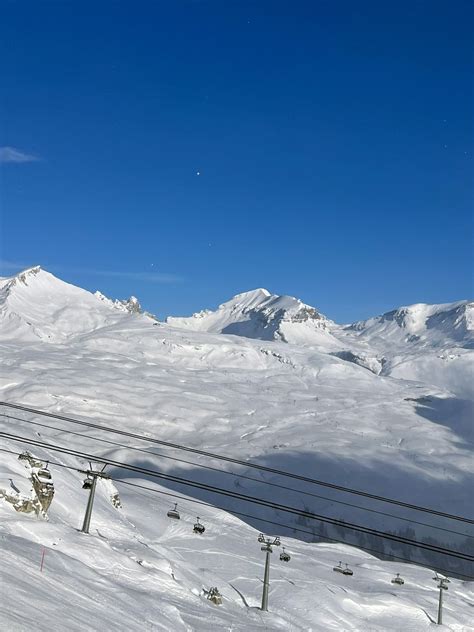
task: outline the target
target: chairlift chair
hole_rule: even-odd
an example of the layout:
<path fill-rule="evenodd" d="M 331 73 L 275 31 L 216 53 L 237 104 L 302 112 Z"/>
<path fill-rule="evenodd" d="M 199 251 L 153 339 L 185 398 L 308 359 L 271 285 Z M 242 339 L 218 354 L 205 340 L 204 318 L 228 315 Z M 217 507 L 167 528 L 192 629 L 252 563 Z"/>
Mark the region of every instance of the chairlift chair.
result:
<path fill-rule="evenodd" d="M 399 573 L 397 573 L 395 577 L 391 580 L 391 583 L 399 585 L 403 585 L 404 583 L 404 581 L 402 577 L 401 578 Z"/>
<path fill-rule="evenodd" d="M 88 476 L 86 479 L 84 479 L 82 487 L 84 489 L 90 490 L 92 487 L 93 480 L 92 478 Z"/>
<path fill-rule="evenodd" d="M 353 571 L 348 567 L 348 564 L 346 564 L 346 568 L 342 570 L 342 573 L 345 575 L 351 576 L 353 575 Z"/>
<path fill-rule="evenodd" d="M 205 527 L 199 521 L 199 517 L 197 517 L 197 521 L 194 525 L 193 530 L 193 532 L 199 534 L 203 534 L 205 530 Z"/>
<path fill-rule="evenodd" d="M 291 558 L 291 556 L 286 552 L 284 546 L 281 554 L 280 555 L 280 560 L 285 562 L 289 562 Z"/>
<path fill-rule="evenodd" d="M 333 566 L 333 571 L 342 573 L 344 569 L 343 569 L 341 560 L 338 564 L 338 565 L 334 567 Z"/>
<path fill-rule="evenodd" d="M 175 503 L 174 508 L 168 511 L 167 514 L 168 517 L 174 519 L 180 519 L 180 515 L 178 511 L 177 510 L 177 503 Z"/>

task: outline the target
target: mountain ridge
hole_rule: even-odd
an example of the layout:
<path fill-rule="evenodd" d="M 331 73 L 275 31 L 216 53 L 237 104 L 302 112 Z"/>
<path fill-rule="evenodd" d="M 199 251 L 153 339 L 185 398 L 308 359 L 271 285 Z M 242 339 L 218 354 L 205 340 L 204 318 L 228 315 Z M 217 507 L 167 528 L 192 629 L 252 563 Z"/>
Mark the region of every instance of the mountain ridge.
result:
<path fill-rule="evenodd" d="M 416 337 L 427 330 L 442 329 L 444 335 L 461 342 L 465 341 L 469 348 L 474 345 L 474 302 L 466 299 L 447 303 L 434 304 L 420 303 L 404 305 L 372 317 L 346 324 L 337 324 L 318 309 L 293 296 L 274 294 L 264 288 L 258 288 L 240 293 L 220 304 L 216 310 L 204 309 L 189 316 L 167 316 L 163 322 L 172 326 L 190 330 L 239 335 L 292 342 L 280 328 L 283 323 L 309 323 L 311 327 L 332 333 L 338 330 L 360 334 L 370 331 L 380 333 L 382 324 L 393 323 L 410 336 Z M 74 288 L 84 296 L 93 297 L 105 306 L 124 312 L 139 314 L 144 313 L 139 301 L 135 296 L 125 299 L 110 299 L 98 290 L 94 293 L 62 280 L 37 264 L 11 277 L 0 277 L 0 307 L 4 304 L 9 295 L 18 287 L 29 287 L 33 278 L 48 279 L 50 283 L 57 283 L 56 291 Z M 256 319 L 255 327 L 243 327 L 244 334 L 237 325 Z"/>

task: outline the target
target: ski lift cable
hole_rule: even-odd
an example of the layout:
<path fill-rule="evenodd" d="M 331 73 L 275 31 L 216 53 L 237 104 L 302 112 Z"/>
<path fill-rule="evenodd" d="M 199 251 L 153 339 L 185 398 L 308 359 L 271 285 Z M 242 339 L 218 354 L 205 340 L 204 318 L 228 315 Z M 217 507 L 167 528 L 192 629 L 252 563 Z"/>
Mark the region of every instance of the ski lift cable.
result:
<path fill-rule="evenodd" d="M 390 498 L 316 479 L 242 460 L 169 442 L 122 430 L 112 428 L 107 426 L 52 413 L 17 404 L 0 401 L 0 405 L 19 410 L 97 429 L 103 431 L 122 435 L 175 449 L 193 453 L 218 460 L 234 463 L 245 467 L 252 468 L 326 487 L 340 491 L 361 496 L 415 510 L 474 525 L 474 520 L 463 516 L 456 515 Z"/>
<path fill-rule="evenodd" d="M 157 478 L 167 480 L 187 486 L 234 498 L 238 500 L 272 508 L 280 511 L 323 522 L 344 528 L 390 540 L 449 556 L 469 561 L 474 561 L 474 556 L 465 554 L 455 550 L 440 546 L 427 544 L 419 541 L 351 523 L 270 501 L 256 497 L 238 493 L 202 483 L 194 482 L 190 480 L 149 469 L 85 453 L 61 446 L 53 445 L 24 437 L 1 432 L 0 436 L 17 442 L 21 442 L 81 458 L 90 458 L 95 461 L 108 464 L 118 468 L 141 473 Z"/>
<path fill-rule="evenodd" d="M 348 543 L 343 540 L 328 536 L 317 531 L 305 529 L 291 525 L 267 519 L 247 513 L 229 509 L 216 505 L 177 494 L 160 490 L 120 479 L 111 478 L 111 480 L 120 485 L 125 485 L 170 497 L 186 501 L 186 502 L 224 511 L 230 514 L 258 520 L 272 525 L 290 529 L 295 532 L 303 533 L 314 536 L 318 536 L 330 541 L 342 544 L 380 555 L 388 555 L 384 552 L 373 548 L 352 543 Z M 390 553 L 388 554 L 391 558 L 402 561 L 426 568 L 426 563 Z M 438 571 L 450 574 L 456 573 L 456 576 L 461 577 L 467 580 L 474 580 L 474 576 L 466 575 L 452 569 L 445 569 L 438 566 Z M 57 467 L 62 467 L 70 470 L 79 471 L 77 467 L 71 466 L 56 462 L 50 461 L 50 465 Z M 18 452 L 0 448 L 0 451 L 18 456 Z M 145 497 L 150 497 L 146 493 L 140 492 L 135 492 Z"/>
<path fill-rule="evenodd" d="M 107 439 L 87 435 L 36 421 L 28 420 L 8 414 L 5 419 L 11 419 L 22 422 L 73 435 L 126 449 L 148 454 L 153 456 L 187 464 L 204 469 L 215 471 L 220 473 L 274 487 L 339 504 L 369 512 L 437 530 L 469 538 L 474 539 L 474 535 L 472 535 L 446 528 L 415 520 L 408 517 L 404 517 L 374 509 L 368 508 L 352 503 L 323 496 L 310 492 L 279 484 L 238 473 L 186 460 L 145 449 L 134 446 L 129 446 Z"/>
<path fill-rule="evenodd" d="M 360 525 L 329 517 L 256 497 L 235 492 L 214 486 L 167 474 L 153 470 L 102 457 L 98 457 L 60 446 L 53 445 L 28 438 L 1 432 L 0 436 L 11 440 L 23 442 L 82 458 L 90 458 L 97 462 L 109 464 L 119 468 L 146 474 L 153 477 L 170 481 L 187 486 L 234 498 L 246 502 L 257 504 L 304 517 L 310 519 L 317 520 L 341 527 L 414 546 L 469 561 L 474 561 L 474 556 L 464 554 L 458 551 L 435 545 L 431 545 L 408 538 L 381 531 Z"/>
<path fill-rule="evenodd" d="M 228 513 L 235 515 L 258 520 L 273 525 L 289 529 L 295 532 L 303 533 L 314 536 L 318 536 L 328 540 L 380 555 L 389 555 L 391 558 L 406 562 L 426 568 L 426 563 L 397 555 L 362 545 L 347 542 L 341 539 L 334 538 L 313 530 L 304 529 L 287 524 L 262 518 L 255 515 L 229 509 L 203 501 L 188 498 L 189 497 L 160 490 L 120 479 L 111 479 L 121 486 L 121 484 L 151 492 L 179 499 L 194 504 L 196 504 L 215 509 L 219 509 Z M 443 569 L 438 567 L 440 571 L 449 574 L 455 572 L 457 576 L 462 577 L 468 580 L 474 580 L 474 576 L 466 575 L 453 570 Z M 135 492 L 145 497 L 149 498 L 148 493 L 139 492 Z"/>

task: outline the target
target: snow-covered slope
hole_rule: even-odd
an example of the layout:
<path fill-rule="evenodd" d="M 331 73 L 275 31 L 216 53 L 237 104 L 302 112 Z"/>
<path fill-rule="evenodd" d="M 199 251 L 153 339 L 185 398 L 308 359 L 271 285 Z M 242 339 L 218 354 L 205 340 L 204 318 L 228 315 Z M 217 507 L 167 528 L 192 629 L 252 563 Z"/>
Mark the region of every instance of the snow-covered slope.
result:
<path fill-rule="evenodd" d="M 442 381 L 454 371 L 435 374 L 436 358 L 456 349 L 463 361 L 437 359 L 441 365 L 457 366 L 459 375 L 469 375 L 473 351 L 449 335 L 432 345 L 385 335 L 368 329 L 340 327 L 322 316 L 299 321 L 290 319 L 306 308 L 294 299 L 281 301 L 262 290 L 238 297 L 214 319 L 215 332 L 256 320 L 255 309 L 262 317 L 258 338 L 208 332 L 210 320 L 201 332 L 180 322 L 157 323 L 143 315 L 123 311 L 96 296 L 62 282 L 45 272 L 34 270 L 2 282 L 0 333 L 0 399 L 95 421 L 105 425 L 283 469 L 454 513 L 472 517 L 473 459 L 472 394 L 465 376 L 463 395 Z M 125 491 L 124 510 L 117 513 L 100 493 L 95 538 L 71 532 L 79 523 L 78 510 L 85 502 L 77 474 L 60 468 L 54 474 L 57 489 L 47 524 L 15 512 L 9 503 L 0 499 L 3 535 L 11 571 L 4 568 L 10 604 L 18 600 L 18 609 L 9 607 L 6 629 L 21 630 L 22 612 L 31 623 L 39 599 L 59 600 L 54 630 L 61 630 L 61 616 L 68 616 L 68 629 L 79 629 L 79 615 L 63 606 L 82 583 L 85 599 L 93 611 L 93 629 L 120 628 L 121 616 L 131 631 L 150 621 L 150 629 L 334 630 L 396 629 L 393 614 L 397 609 L 407 629 L 429 627 L 436 597 L 430 571 L 403 569 L 412 587 L 400 596 L 387 581 L 396 567 L 341 545 L 290 543 L 296 570 L 276 575 L 271 598 L 277 609 L 268 617 L 247 609 L 231 584 L 237 587 L 252 607 L 260 594 L 261 556 L 252 528 L 215 509 L 199 508 L 199 515 L 217 526 L 209 529 L 210 540 L 189 536 L 189 522 L 170 525 L 151 511 L 155 502 Z M 246 493 L 332 516 L 394 531 L 406 530 L 406 521 L 358 509 L 354 504 L 384 511 L 385 507 L 333 491 L 298 484 L 295 491 L 271 488 L 264 481 L 289 485 L 280 477 L 239 469 L 255 481 L 200 468 L 204 464 L 222 468 L 222 464 L 189 458 L 190 464 L 135 452 L 136 442 L 123 437 L 124 448 L 97 440 L 114 438 L 92 429 L 72 436 L 68 424 L 0 408 L 0 427 L 4 431 L 51 442 Z M 315 534 L 323 530 L 321 524 L 221 498 L 222 509 L 252 513 L 249 523 L 264 531 L 269 528 L 265 520 L 282 521 L 281 536 L 312 538 L 293 530 L 300 527 Z M 24 469 L 15 456 L 0 452 L 0 488 L 24 490 Z M 447 619 L 452 630 L 466 624 L 468 585 L 454 584 Z M 363 566 L 364 580 L 350 588 L 330 569 L 339 559 Z M 203 582 L 223 589 L 229 609 L 213 609 L 197 595 Z M 410 523 L 416 535 L 455 547 L 461 545 L 461 537 Z M 47 545 L 54 574 L 39 576 L 39 543 Z M 300 325 L 308 327 L 303 337 L 287 344 L 277 330 Z M 28 605 L 23 568 L 36 580 L 34 601 Z M 329 529 L 325 535 L 365 545 L 349 531 Z M 431 525 L 452 528 L 451 523 L 430 516 Z M 385 551 L 406 556 L 408 551 L 385 544 Z M 413 380 L 407 375 L 410 366 L 425 368 Z M 13 451 L 26 447 L 10 440 L 1 446 Z M 200 499 L 216 503 L 216 496 L 195 490 Z M 63 464 L 78 467 L 77 458 L 59 457 Z M 407 510 L 397 509 L 396 515 L 417 519 Z M 75 601 L 79 614 L 85 606 L 82 596 Z M 162 516 L 166 506 L 156 500 L 156 511 Z M 56 462 L 59 455 L 42 453 L 42 457 Z M 434 562 L 422 554 L 420 560 L 430 566 Z M 95 586 L 104 587 L 94 600 Z M 44 617 L 37 629 L 47 630 Z M 191 492 L 175 483 L 177 492 Z M 104 619 L 104 607 L 111 611 L 109 619 Z M 318 330 L 323 338 L 307 337 Z"/>
<path fill-rule="evenodd" d="M 456 344 L 464 348 L 474 348 L 474 302 L 460 301 L 453 303 L 433 305 L 417 304 L 400 308 L 371 319 L 352 324 L 347 328 L 357 333 L 360 338 L 369 340 L 374 345 L 377 341 L 380 345 L 395 344 L 399 346 L 417 343 L 425 346 L 444 347 L 447 343 Z"/>
<path fill-rule="evenodd" d="M 474 302 L 460 301 L 454 303 L 437 305 L 417 304 L 400 308 L 374 318 L 341 328 L 337 334 L 339 339 L 354 348 L 369 349 L 383 359 L 382 372 L 387 375 L 424 382 L 451 390 L 463 398 L 472 399 L 474 379 Z"/>
<path fill-rule="evenodd" d="M 151 631 L 178 632 L 230 630 L 238 632 L 278 631 L 293 632 L 429 630 L 436 620 L 438 592 L 432 570 L 394 562 L 383 562 L 367 553 L 342 544 L 307 544 L 287 537 L 281 542 L 291 557 L 290 563 L 280 562 L 277 546 L 271 557 L 269 612 L 260 611 L 264 558 L 257 540 L 258 532 L 231 515 L 210 506 L 194 505 L 192 498 L 177 499 L 182 519 L 173 522 L 165 516 L 175 498 L 127 486 L 124 482 L 138 483 L 166 494 L 166 490 L 149 481 L 122 479 L 114 484 L 98 482 L 89 536 L 79 532 L 87 498 L 80 473 L 55 465 L 57 454 L 42 452 L 43 458 L 50 458 L 56 493 L 48 521 L 25 514 L 16 514 L 9 504 L 0 503 L 0 541 L 2 547 L 0 629 L 10 632 L 67 632 Z M 452 579 L 444 606 L 444 630 L 467 632 L 474 594 L 472 583 Z M 3 456 L 0 473 L 16 487 L 28 487 L 27 472 L 14 455 Z M 205 598 L 204 591 L 216 586 L 222 596 L 222 605 L 215 605 Z M 341 561 L 354 571 L 352 578 L 331 570 Z M 201 536 L 192 532 L 197 512 L 207 531 Z M 110 501 L 110 490 L 119 492 L 123 508 L 115 509 Z M 406 584 L 398 587 L 390 582 L 400 572 Z M 65 465 L 78 466 L 66 457 Z"/>
<path fill-rule="evenodd" d="M 93 331 L 98 328 L 118 322 L 122 317 L 118 310 L 113 308 L 111 302 L 107 303 L 87 291 L 64 282 L 37 266 L 23 272 L 15 277 L 0 279 L 0 338 L 30 341 L 40 340 L 52 343 L 65 341 L 79 334 Z M 127 311 L 124 306 L 123 311 Z"/>
<path fill-rule="evenodd" d="M 240 294 L 220 306 L 216 311 L 204 310 L 188 318 L 169 317 L 166 322 L 173 326 L 188 330 L 215 333 L 233 334 L 255 339 L 272 340 L 301 345 L 329 352 L 334 356 L 365 368 L 374 373 L 420 381 L 442 388 L 447 388 L 464 398 L 471 399 L 474 376 L 473 367 L 474 331 L 474 303 L 466 301 L 436 305 L 419 304 L 403 307 L 371 319 L 344 326 L 338 325 L 320 313 L 318 309 L 307 305 L 294 297 L 273 295 L 263 288 Z"/>

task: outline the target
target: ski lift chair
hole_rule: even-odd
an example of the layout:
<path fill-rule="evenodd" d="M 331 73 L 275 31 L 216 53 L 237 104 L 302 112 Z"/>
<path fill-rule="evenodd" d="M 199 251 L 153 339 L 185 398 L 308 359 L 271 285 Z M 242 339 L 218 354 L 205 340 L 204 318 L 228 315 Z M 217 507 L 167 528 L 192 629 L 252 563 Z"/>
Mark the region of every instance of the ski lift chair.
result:
<path fill-rule="evenodd" d="M 291 556 L 286 552 L 284 546 L 281 554 L 280 555 L 280 560 L 285 562 L 289 562 L 291 558 Z"/>
<path fill-rule="evenodd" d="M 397 573 L 395 577 L 391 580 L 391 583 L 399 585 L 403 585 L 404 583 L 404 582 L 403 578 L 401 578 L 399 573 Z"/>
<path fill-rule="evenodd" d="M 199 517 L 197 517 L 197 521 L 194 525 L 193 530 L 193 532 L 199 534 L 203 534 L 205 530 L 205 527 L 199 521 Z"/>
<path fill-rule="evenodd" d="M 338 564 L 338 565 L 334 567 L 333 566 L 333 571 L 342 573 L 344 569 L 343 569 L 341 560 Z"/>
<path fill-rule="evenodd" d="M 174 519 L 180 519 L 180 515 L 178 511 L 177 510 L 177 503 L 175 503 L 174 508 L 168 511 L 167 513 L 167 517 Z"/>
<path fill-rule="evenodd" d="M 82 487 L 83 489 L 90 490 L 92 487 L 93 480 L 92 478 L 88 476 L 86 479 L 84 479 Z"/>
<path fill-rule="evenodd" d="M 348 564 L 346 564 L 346 568 L 342 570 L 342 572 L 344 575 L 351 576 L 353 575 L 353 571 L 348 567 Z"/>

